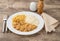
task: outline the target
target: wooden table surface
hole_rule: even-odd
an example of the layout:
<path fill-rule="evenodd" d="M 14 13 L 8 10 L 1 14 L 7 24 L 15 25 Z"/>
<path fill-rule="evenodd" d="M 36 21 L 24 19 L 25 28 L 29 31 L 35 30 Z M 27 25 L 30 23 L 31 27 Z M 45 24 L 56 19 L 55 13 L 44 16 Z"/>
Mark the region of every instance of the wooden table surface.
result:
<path fill-rule="evenodd" d="M 41 30 L 41 31 L 34 35 L 29 36 L 25 36 L 17 35 L 11 32 L 7 33 L 2 33 L 2 30 L 3 18 L 4 15 L 10 15 L 16 12 L 23 11 L 28 11 L 29 10 L 30 12 L 29 7 L 29 3 L 35 1 L 37 2 L 37 0 L 0 0 L 0 41 L 60 41 L 60 24 L 56 29 L 56 31 L 48 34 L 47 35 L 44 29 Z M 60 23 L 60 0 L 45 0 L 44 3 L 45 3 L 44 12 L 48 13 L 50 15 L 58 20 L 59 20 Z"/>

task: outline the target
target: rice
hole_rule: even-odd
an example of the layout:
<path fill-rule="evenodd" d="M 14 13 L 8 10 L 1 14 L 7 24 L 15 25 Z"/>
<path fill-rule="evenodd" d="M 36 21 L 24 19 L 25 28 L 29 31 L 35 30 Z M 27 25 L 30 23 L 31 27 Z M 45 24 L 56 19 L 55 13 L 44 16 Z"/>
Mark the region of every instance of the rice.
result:
<path fill-rule="evenodd" d="M 37 17 L 31 14 L 27 14 L 29 15 L 26 15 L 25 23 L 26 22 L 30 24 L 32 24 L 38 26 L 39 22 L 37 18 L 35 18 Z"/>

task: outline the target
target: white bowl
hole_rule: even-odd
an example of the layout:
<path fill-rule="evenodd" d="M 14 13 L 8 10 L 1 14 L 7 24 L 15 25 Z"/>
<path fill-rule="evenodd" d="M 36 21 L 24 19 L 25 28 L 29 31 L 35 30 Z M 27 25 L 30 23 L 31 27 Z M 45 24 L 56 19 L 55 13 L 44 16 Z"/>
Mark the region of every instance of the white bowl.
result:
<path fill-rule="evenodd" d="M 19 12 L 14 14 L 9 17 L 7 21 L 7 25 L 8 29 L 14 33 L 21 35 L 31 35 L 36 33 L 42 30 L 42 29 L 44 25 L 44 21 L 42 17 L 38 14 L 33 12 L 23 11 L 24 12 Z M 19 31 L 14 28 L 13 29 L 12 22 L 12 18 L 16 15 L 20 15 L 21 14 L 31 14 L 37 17 L 39 21 L 39 24 L 37 28 L 31 31 L 27 32 L 23 32 Z"/>

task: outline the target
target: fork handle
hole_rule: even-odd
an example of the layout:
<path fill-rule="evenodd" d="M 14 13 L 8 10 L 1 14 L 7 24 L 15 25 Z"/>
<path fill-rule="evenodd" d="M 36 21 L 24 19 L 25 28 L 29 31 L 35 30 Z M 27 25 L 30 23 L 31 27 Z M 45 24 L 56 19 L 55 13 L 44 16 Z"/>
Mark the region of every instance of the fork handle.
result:
<path fill-rule="evenodd" d="M 6 20 L 3 20 L 3 25 L 2 32 L 4 33 L 6 29 Z"/>

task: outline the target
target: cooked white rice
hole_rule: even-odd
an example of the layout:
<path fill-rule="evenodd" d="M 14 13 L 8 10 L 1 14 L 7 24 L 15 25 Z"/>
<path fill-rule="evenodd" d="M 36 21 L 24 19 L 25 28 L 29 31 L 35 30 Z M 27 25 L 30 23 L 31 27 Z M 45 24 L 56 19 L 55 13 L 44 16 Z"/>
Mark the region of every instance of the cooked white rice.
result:
<path fill-rule="evenodd" d="M 29 15 L 26 15 L 26 19 L 25 22 L 38 26 L 39 22 L 37 18 L 35 18 L 37 17 L 31 14 L 27 14 Z"/>

